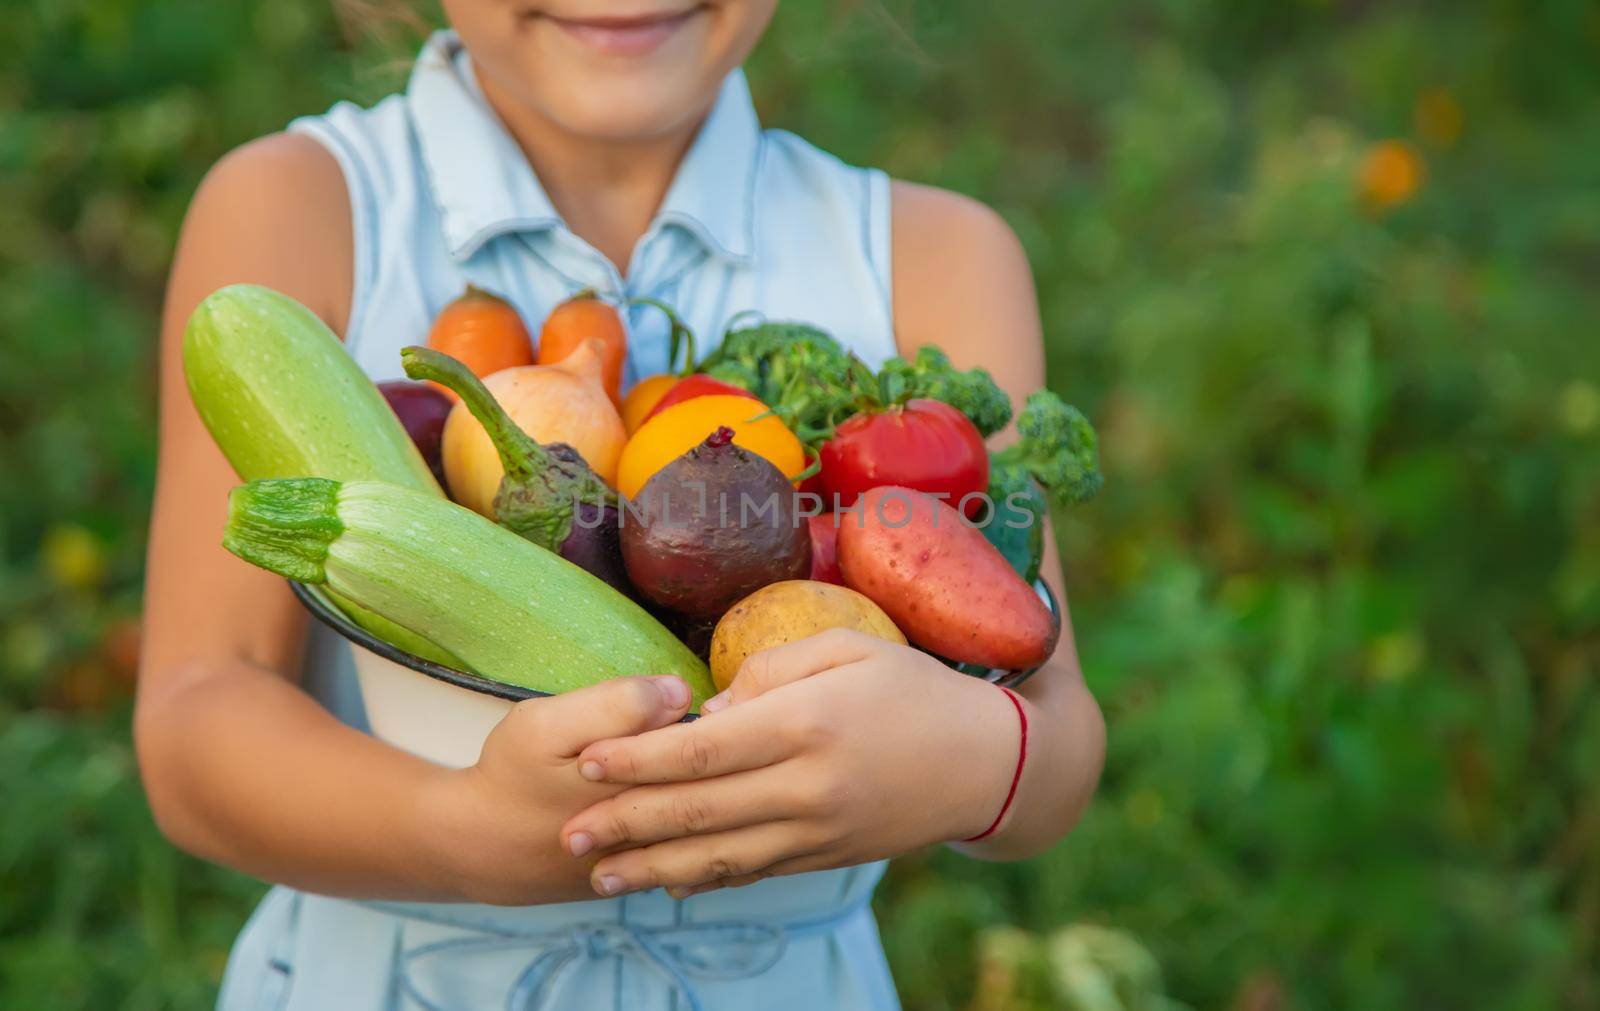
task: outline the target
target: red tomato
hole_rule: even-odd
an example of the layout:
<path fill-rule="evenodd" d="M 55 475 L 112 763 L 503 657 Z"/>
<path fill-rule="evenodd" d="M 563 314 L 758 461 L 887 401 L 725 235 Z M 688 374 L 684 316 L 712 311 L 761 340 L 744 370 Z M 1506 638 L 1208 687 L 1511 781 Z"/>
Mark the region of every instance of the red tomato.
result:
<path fill-rule="evenodd" d="M 819 451 L 826 506 L 848 507 L 871 488 L 892 484 L 940 496 L 954 508 L 961 508 L 962 497 L 987 490 L 990 463 L 984 441 L 973 423 L 960 411 L 940 401 L 918 399 L 883 411 L 857 414 L 845 421 Z M 982 510 L 982 499 L 969 499 L 964 509 L 970 517 Z"/>
<path fill-rule="evenodd" d="M 843 579 L 837 559 L 838 525 L 839 519 L 835 513 L 830 512 L 808 517 L 812 555 L 811 566 L 808 579 L 842 585 Z M 844 521 L 849 522 L 848 516 Z"/>

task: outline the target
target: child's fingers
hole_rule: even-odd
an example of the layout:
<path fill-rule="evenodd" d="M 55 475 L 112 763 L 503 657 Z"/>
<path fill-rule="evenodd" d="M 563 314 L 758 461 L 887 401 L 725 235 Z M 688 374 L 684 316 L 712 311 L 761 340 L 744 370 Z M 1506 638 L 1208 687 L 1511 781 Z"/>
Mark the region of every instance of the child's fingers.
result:
<path fill-rule="evenodd" d="M 841 666 L 868 658 L 884 645 L 882 640 L 849 629 L 831 629 L 797 641 L 757 652 L 746 658 L 727 690 L 703 707 L 703 712 L 714 712 L 731 704 L 750 700 L 784 685 Z"/>
<path fill-rule="evenodd" d="M 602 858 L 591 872 L 591 883 L 599 894 L 609 896 L 658 887 L 675 888 L 762 873 L 771 866 L 810 852 L 810 848 L 791 822 L 774 822 L 714 834 L 671 840 L 640 848 L 624 850 Z"/>
<path fill-rule="evenodd" d="M 675 676 L 617 678 L 567 693 L 519 702 L 506 719 L 518 721 L 532 746 L 565 759 L 573 758 L 594 741 L 637 734 L 671 724 L 683 716 L 691 702 L 687 684 Z"/>
<path fill-rule="evenodd" d="M 578 757 L 579 773 L 591 781 L 633 785 L 703 779 L 769 766 L 795 753 L 794 734 L 775 730 L 770 713 L 753 706 L 715 719 L 667 726 L 653 732 L 600 741 L 586 747 Z"/>
<path fill-rule="evenodd" d="M 798 804 L 751 780 L 761 774 L 742 773 L 704 781 L 636 787 L 593 805 L 569 819 L 559 832 L 562 844 L 574 858 L 624 847 L 635 847 L 686 836 L 713 833 L 793 816 Z"/>
<path fill-rule="evenodd" d="M 680 901 L 691 896 L 726 888 L 742 887 L 770 878 L 831 869 L 848 865 L 851 861 L 836 854 L 820 850 L 813 853 L 804 853 L 798 856 L 780 860 L 754 873 L 719 879 L 692 886 L 672 886 L 667 888 L 669 895 Z"/>
<path fill-rule="evenodd" d="M 758 872 L 731 878 L 726 878 L 693 886 L 672 886 L 667 889 L 669 896 L 680 901 L 693 896 L 721 889 L 743 887 L 774 875 L 769 872 Z"/>

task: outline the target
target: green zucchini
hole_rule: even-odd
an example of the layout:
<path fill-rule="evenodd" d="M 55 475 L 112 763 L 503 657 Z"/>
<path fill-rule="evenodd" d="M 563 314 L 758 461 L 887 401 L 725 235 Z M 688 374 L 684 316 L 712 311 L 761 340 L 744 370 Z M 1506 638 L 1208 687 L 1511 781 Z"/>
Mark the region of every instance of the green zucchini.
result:
<path fill-rule="evenodd" d="M 289 296 L 257 285 L 234 285 L 217 290 L 198 305 L 188 321 L 182 351 L 187 386 L 201 419 L 241 480 L 296 477 L 319 477 L 337 480 L 381 480 L 443 498 L 436 480 L 385 399 L 332 332 L 314 313 Z M 458 668 L 462 662 L 415 633 L 343 600 L 335 601 L 352 620 L 382 639 L 419 656 Z"/>
<path fill-rule="evenodd" d="M 321 584 L 402 626 L 419 631 L 487 678 L 540 691 L 559 693 L 625 675 L 676 674 L 689 683 L 695 708 L 715 691 L 705 664 L 641 607 L 587 571 L 464 508 L 437 497 L 382 482 L 303 479 L 253 481 L 232 491 L 224 547 L 247 561 L 305 584 Z"/>

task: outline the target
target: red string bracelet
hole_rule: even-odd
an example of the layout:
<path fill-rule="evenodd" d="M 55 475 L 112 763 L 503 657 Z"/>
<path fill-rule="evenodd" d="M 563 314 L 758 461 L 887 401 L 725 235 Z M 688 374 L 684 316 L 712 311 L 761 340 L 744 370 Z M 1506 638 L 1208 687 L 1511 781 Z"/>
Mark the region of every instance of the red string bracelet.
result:
<path fill-rule="evenodd" d="M 1024 707 L 1019 697 L 1009 688 L 1000 687 L 1017 711 L 1020 725 L 1020 738 L 1018 759 L 1008 792 L 999 813 L 988 827 L 978 834 L 961 841 L 969 843 L 979 841 L 994 833 L 1004 819 L 1012 804 L 1018 789 L 1027 754 L 1028 734 L 1028 722 Z"/>

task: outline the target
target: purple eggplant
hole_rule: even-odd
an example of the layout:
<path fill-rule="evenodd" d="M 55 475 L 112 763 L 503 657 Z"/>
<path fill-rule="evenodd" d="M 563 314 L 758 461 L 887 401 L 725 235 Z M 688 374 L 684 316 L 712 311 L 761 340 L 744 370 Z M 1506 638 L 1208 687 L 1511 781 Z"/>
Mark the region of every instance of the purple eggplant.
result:
<path fill-rule="evenodd" d="M 477 377 L 458 360 L 435 350 L 415 346 L 402 349 L 402 362 L 408 377 L 436 382 L 456 392 L 493 441 L 505 471 L 493 503 L 496 522 L 519 535 L 566 558 L 631 597 L 633 593 L 621 558 L 620 513 L 616 493 L 589 467 L 580 454 L 564 443 L 541 445 L 516 424 Z"/>

